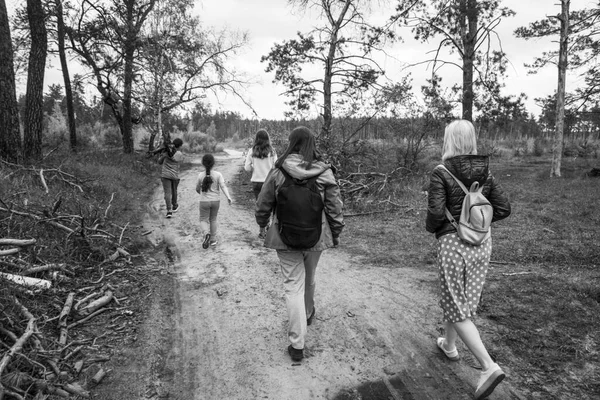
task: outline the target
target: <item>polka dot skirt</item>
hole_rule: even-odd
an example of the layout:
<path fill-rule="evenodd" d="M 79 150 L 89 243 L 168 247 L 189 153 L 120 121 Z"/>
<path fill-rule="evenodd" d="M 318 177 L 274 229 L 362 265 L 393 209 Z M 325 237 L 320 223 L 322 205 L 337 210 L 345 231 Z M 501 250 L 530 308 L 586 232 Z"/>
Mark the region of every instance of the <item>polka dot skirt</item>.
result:
<path fill-rule="evenodd" d="M 491 238 L 479 246 L 474 246 L 464 242 L 455 233 L 442 236 L 438 242 L 438 253 L 437 262 L 439 269 L 441 291 L 440 304 L 442 308 L 444 321 L 455 323 L 475 316 L 483 288 L 490 260 L 492 245 Z"/>

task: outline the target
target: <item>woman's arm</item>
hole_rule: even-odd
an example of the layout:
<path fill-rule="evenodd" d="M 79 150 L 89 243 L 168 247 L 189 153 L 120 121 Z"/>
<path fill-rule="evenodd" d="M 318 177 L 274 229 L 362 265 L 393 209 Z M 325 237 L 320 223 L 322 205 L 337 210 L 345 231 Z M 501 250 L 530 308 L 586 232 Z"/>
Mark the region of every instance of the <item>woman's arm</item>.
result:
<path fill-rule="evenodd" d="M 229 193 L 227 186 L 226 186 L 224 178 L 222 174 L 219 174 L 219 178 L 218 182 L 219 186 L 222 190 L 228 201 L 230 205 L 232 203 L 232 199 Z"/>
<path fill-rule="evenodd" d="M 323 173 L 326 182 L 324 198 L 325 214 L 332 233 L 332 238 L 338 238 L 340 235 L 345 225 L 343 221 L 343 204 L 339 187 L 331 170 L 329 170 Z"/>
<path fill-rule="evenodd" d="M 446 205 L 446 192 L 444 184 L 444 179 L 441 170 L 437 169 L 434 169 L 430 177 L 430 182 L 428 190 L 428 207 L 426 221 L 426 230 L 431 233 L 435 233 L 444 223 L 446 219 L 445 211 Z"/>
<path fill-rule="evenodd" d="M 252 148 L 250 148 L 247 153 L 245 162 L 244 169 L 249 172 L 251 172 L 253 168 L 252 161 Z"/>
<path fill-rule="evenodd" d="M 269 219 L 276 205 L 276 175 L 282 173 L 276 169 L 272 169 L 268 174 L 266 178 L 257 201 L 255 212 L 255 218 L 258 225 L 262 228 L 266 227 L 269 223 Z"/>

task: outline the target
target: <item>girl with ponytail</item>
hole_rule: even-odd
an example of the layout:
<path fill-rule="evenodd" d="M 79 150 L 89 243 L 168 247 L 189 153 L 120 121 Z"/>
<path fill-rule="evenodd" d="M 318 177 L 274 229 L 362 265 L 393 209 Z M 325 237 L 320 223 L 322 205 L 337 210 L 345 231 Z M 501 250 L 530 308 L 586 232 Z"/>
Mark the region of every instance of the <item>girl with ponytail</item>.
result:
<path fill-rule="evenodd" d="M 196 190 L 200 195 L 200 203 L 199 207 L 200 221 L 200 226 L 204 239 L 202 245 L 204 249 L 217 244 L 217 217 L 220 206 L 220 192 L 222 190 L 228 200 L 228 204 L 232 204 L 232 200 L 226 185 L 222 174 L 214 170 L 215 160 L 213 154 L 205 154 L 202 159 L 202 164 L 206 170 L 199 174 L 196 185 Z"/>

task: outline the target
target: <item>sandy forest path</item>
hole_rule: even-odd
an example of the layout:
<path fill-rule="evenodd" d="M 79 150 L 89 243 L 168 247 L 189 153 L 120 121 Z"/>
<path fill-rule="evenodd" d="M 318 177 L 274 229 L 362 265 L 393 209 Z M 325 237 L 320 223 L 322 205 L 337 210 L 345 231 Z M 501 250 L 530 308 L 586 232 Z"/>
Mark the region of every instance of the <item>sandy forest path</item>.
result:
<path fill-rule="evenodd" d="M 197 159 L 193 167 L 183 174 L 180 185 L 180 209 L 172 219 L 165 219 L 162 189 L 157 187 L 144 227 L 153 231 L 148 237 L 157 247 L 166 246 L 172 261 L 169 272 L 174 276 L 173 300 L 164 302 L 172 308 L 161 319 L 145 323 L 142 339 L 157 344 L 156 348 L 137 343 L 149 353 L 147 363 L 161 364 L 160 372 L 145 381 L 146 392 L 141 398 L 164 398 L 180 400 L 219 399 L 445 399 L 471 399 L 477 373 L 474 360 L 464 352 L 461 362 L 450 362 L 441 355 L 434 344 L 438 331 L 440 314 L 431 285 L 437 279 L 434 274 L 418 267 L 392 269 L 370 266 L 364 259 L 347 254 L 342 246 L 324 252 L 317 270 L 316 321 L 309 328 L 304 361 L 295 365 L 287 354 L 286 315 L 282 281 L 276 253 L 261 246 L 252 210 L 242 202 L 236 204 L 234 199 L 249 195 L 229 185 L 234 202 L 230 207 L 223 199 L 219 215 L 219 244 L 204 251 L 198 220 L 198 196 L 195 192 L 196 177 L 202 167 Z M 227 182 L 231 183 L 243 164 L 241 152 L 229 151 L 227 155 L 218 155 L 215 170 L 222 172 Z M 510 386 L 510 377 L 496 391 L 490 399 L 511 399 L 520 398 Z M 160 312 L 161 302 L 150 307 Z"/>

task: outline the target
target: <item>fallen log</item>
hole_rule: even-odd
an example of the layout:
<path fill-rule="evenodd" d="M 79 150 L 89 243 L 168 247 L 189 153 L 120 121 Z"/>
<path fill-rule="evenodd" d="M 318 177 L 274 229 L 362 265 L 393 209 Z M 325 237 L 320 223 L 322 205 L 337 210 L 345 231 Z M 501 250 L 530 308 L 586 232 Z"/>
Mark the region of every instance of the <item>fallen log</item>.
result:
<path fill-rule="evenodd" d="M 23 247 L 35 244 L 36 243 L 36 239 L 17 239 L 3 238 L 5 239 L 0 239 L 0 245 L 11 245 Z"/>
<path fill-rule="evenodd" d="M 90 393 L 82 388 L 78 383 L 75 383 L 71 384 L 65 384 L 63 385 L 63 389 L 69 393 L 86 398 L 90 398 Z"/>
<path fill-rule="evenodd" d="M 27 327 L 25 331 L 22 336 L 18 339 L 0 361 L 0 377 L 8 365 L 11 359 L 16 353 L 20 352 L 24 345 L 33 334 L 35 330 L 35 319 L 31 313 L 22 305 L 15 298 L 15 302 L 21 308 L 21 312 L 28 320 Z"/>
<path fill-rule="evenodd" d="M 113 295 L 112 291 L 108 290 L 104 296 L 92 302 L 82 309 L 78 311 L 79 315 L 84 317 L 94 312 L 104 306 L 108 304 L 113 299 Z"/>
<path fill-rule="evenodd" d="M 13 248 L 5 250 L 0 250 L 0 256 L 4 256 L 11 255 L 18 253 L 20 250 L 20 248 L 16 247 L 18 248 Z"/>
<path fill-rule="evenodd" d="M 72 329 L 77 326 L 84 323 L 85 322 L 101 313 L 110 309 L 113 309 L 111 308 L 104 308 L 98 310 L 84 318 L 75 322 L 68 326 L 68 329 Z"/>
<path fill-rule="evenodd" d="M 22 286 L 31 287 L 42 289 L 49 289 L 52 284 L 50 281 L 42 279 L 23 276 L 0 272 L 0 277 L 18 284 Z"/>
<path fill-rule="evenodd" d="M 61 345 L 65 345 L 67 340 L 68 331 L 67 324 L 67 320 L 70 313 L 72 307 L 75 294 L 74 292 L 70 292 L 68 295 L 62 310 L 59 316 L 58 325 L 60 331 L 60 335 L 59 342 Z"/>
<path fill-rule="evenodd" d="M 105 376 L 106 375 L 106 371 L 102 368 L 93 376 L 92 380 L 95 384 L 99 384 Z"/>
<path fill-rule="evenodd" d="M 34 267 L 29 268 L 22 272 L 22 275 L 30 275 L 41 272 L 56 270 L 65 270 L 66 267 L 65 264 L 48 264 L 46 265 Z"/>

